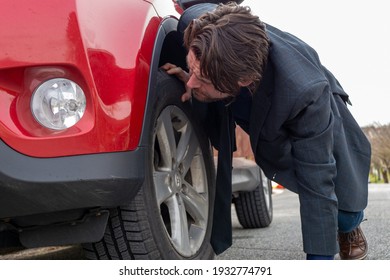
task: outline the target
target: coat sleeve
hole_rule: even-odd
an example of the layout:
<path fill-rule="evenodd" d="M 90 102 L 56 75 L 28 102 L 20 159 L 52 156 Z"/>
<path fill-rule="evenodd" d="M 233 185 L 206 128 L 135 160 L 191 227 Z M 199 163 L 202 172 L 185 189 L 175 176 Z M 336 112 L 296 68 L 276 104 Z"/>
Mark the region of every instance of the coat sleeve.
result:
<path fill-rule="evenodd" d="M 333 115 L 330 102 L 331 94 L 329 89 L 329 85 L 325 82 L 320 82 L 311 86 L 305 90 L 294 106 L 293 114 L 293 118 L 285 124 L 291 136 L 293 165 L 298 185 L 298 192 L 301 208 L 300 206 L 303 234 L 304 248 L 311 248 L 309 253 L 314 254 L 323 254 L 327 251 L 330 256 L 338 252 L 336 239 L 337 225 L 337 198 L 335 194 L 334 178 L 336 175 L 336 163 L 333 154 L 333 147 L 334 143 L 333 134 Z"/>

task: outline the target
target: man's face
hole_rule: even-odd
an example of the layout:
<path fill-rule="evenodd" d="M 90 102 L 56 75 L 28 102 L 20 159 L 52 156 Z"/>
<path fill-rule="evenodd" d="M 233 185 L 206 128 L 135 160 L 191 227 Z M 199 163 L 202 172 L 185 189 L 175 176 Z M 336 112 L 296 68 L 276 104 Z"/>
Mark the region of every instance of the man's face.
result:
<path fill-rule="evenodd" d="M 189 70 L 189 79 L 187 83 L 187 87 L 191 89 L 193 97 L 202 102 L 211 102 L 231 98 L 231 95 L 218 91 L 214 86 L 211 81 L 206 78 L 201 76 L 200 71 L 200 62 L 196 58 L 194 53 L 191 49 L 187 56 L 187 63 Z"/>

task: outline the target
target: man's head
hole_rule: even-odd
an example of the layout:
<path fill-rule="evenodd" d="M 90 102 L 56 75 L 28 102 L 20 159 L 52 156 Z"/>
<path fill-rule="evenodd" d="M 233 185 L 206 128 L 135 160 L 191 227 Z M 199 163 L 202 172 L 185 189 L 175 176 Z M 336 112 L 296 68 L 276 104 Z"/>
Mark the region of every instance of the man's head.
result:
<path fill-rule="evenodd" d="M 220 5 L 212 12 L 206 13 L 191 22 L 185 31 L 184 38 L 184 42 L 185 46 L 188 50 L 187 62 L 190 72 L 190 79 L 186 85 L 193 89 L 196 98 L 202 101 L 212 101 L 225 98 L 236 95 L 241 87 L 250 85 L 261 80 L 264 68 L 267 62 L 269 42 L 266 34 L 264 25 L 257 16 L 252 15 L 249 7 L 239 6 L 235 3 L 231 3 L 226 5 Z"/>

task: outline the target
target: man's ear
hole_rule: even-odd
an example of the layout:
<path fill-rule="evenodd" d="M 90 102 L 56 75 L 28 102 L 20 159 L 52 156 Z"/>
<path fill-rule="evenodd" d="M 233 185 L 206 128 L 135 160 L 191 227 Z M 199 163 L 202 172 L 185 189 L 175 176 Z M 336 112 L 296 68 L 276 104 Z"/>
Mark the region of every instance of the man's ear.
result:
<path fill-rule="evenodd" d="M 241 87 L 246 87 L 250 85 L 254 81 L 246 79 L 241 79 L 243 80 L 238 81 L 238 85 Z"/>

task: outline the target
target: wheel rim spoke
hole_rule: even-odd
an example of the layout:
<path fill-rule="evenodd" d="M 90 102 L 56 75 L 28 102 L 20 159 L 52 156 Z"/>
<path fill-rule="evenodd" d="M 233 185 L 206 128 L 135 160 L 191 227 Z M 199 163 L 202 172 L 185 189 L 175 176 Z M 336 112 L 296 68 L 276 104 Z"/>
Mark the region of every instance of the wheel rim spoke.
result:
<path fill-rule="evenodd" d="M 207 221 L 208 209 L 208 201 L 191 186 L 187 183 L 186 184 L 186 190 L 181 196 L 184 202 L 186 210 L 190 214 L 197 224 L 204 226 L 205 226 L 205 222 Z"/>
<path fill-rule="evenodd" d="M 187 129 L 188 133 L 186 133 L 184 137 L 181 138 L 178 147 L 178 160 L 181 164 L 183 173 L 187 173 L 191 165 L 191 163 L 198 150 L 197 140 L 196 136 L 193 132 L 192 127 L 191 129 Z"/>
<path fill-rule="evenodd" d="M 175 244 L 177 249 L 184 255 L 190 255 L 191 253 L 188 226 L 188 222 L 185 209 L 184 204 L 180 196 L 174 196 L 169 206 L 170 212 L 171 222 L 172 234 L 171 238 L 173 243 Z"/>
<path fill-rule="evenodd" d="M 177 159 L 180 163 L 182 161 L 186 154 L 188 149 L 190 146 L 190 140 L 192 136 L 193 133 L 192 128 L 190 125 L 187 124 L 181 129 L 182 135 L 177 146 Z"/>
<path fill-rule="evenodd" d="M 156 197 L 158 205 L 160 205 L 170 197 L 174 194 L 170 186 L 170 176 L 169 172 L 154 172 L 153 177 L 154 175 L 154 181 L 156 193 Z"/>
<path fill-rule="evenodd" d="M 171 114 L 170 110 L 164 110 L 160 116 L 157 123 L 157 138 L 158 138 L 163 166 L 168 167 L 166 168 L 171 168 L 173 163 L 172 161 L 176 156 L 176 142 L 174 133 L 174 129 L 172 123 Z"/>

